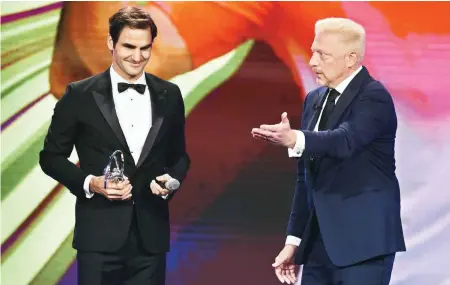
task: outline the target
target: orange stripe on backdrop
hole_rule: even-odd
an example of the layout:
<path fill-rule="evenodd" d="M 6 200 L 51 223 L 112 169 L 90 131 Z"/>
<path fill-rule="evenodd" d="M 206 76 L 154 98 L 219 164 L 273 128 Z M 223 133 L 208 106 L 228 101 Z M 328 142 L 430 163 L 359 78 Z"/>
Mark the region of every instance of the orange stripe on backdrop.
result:
<path fill-rule="evenodd" d="M 377 1 L 375 2 L 369 2 L 370 5 L 380 10 L 386 18 L 391 23 L 391 29 L 398 37 L 404 37 L 408 34 L 412 33 L 427 34 L 450 34 L 450 2 L 436 2 L 432 1 L 408 2 L 391 2 Z"/>
<path fill-rule="evenodd" d="M 195 68 L 235 48 L 244 42 L 249 39 L 262 39 L 265 35 L 264 27 L 267 22 L 267 18 L 275 5 L 274 2 L 223 2 L 219 3 L 215 1 L 173 2 L 158 1 L 156 2 L 150 2 L 147 6 L 148 10 L 157 5 L 170 19 L 170 25 L 174 26 L 184 42 L 185 42 L 192 58 L 193 67 Z"/>

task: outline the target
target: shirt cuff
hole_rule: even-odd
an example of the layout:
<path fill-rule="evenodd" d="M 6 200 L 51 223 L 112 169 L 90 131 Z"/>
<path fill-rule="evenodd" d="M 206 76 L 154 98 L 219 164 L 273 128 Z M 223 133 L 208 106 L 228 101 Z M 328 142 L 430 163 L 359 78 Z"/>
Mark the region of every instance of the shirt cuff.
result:
<path fill-rule="evenodd" d="M 300 245 L 301 239 L 297 237 L 289 235 L 290 236 L 287 236 L 285 244 L 293 245 L 298 246 Z"/>
<path fill-rule="evenodd" d="M 305 147 L 305 137 L 303 132 L 298 130 L 296 130 L 296 142 L 293 148 L 288 148 L 288 153 L 289 157 L 301 157 Z"/>
<path fill-rule="evenodd" d="M 89 186 L 90 182 L 93 177 L 93 175 L 88 175 L 85 179 L 83 186 L 86 196 L 86 198 L 88 198 L 89 199 L 93 197 L 94 193 L 90 191 Z"/>

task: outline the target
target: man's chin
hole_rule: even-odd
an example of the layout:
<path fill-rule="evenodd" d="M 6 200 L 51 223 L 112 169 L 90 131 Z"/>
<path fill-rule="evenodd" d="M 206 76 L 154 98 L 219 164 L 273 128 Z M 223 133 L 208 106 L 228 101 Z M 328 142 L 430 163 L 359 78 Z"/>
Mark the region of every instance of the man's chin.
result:
<path fill-rule="evenodd" d="M 129 76 L 134 77 L 139 76 L 141 73 L 142 75 L 143 69 L 137 69 L 131 68 L 133 69 L 128 69 L 127 72 Z"/>
<path fill-rule="evenodd" d="M 322 79 L 318 77 L 316 77 L 316 81 L 317 85 L 321 86 L 325 86 L 326 84 L 325 80 Z"/>

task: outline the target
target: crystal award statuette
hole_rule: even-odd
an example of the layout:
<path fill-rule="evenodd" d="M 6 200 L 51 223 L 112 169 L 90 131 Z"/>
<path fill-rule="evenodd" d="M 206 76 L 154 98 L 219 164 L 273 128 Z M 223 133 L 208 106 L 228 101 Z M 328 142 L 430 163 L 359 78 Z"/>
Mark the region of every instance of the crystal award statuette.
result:
<path fill-rule="evenodd" d="M 104 173 L 105 178 L 104 181 L 104 187 L 106 190 L 107 186 L 107 181 L 114 182 L 112 183 L 117 183 L 121 182 L 125 180 L 124 175 L 124 158 L 123 153 L 121 150 L 117 150 L 113 152 L 113 153 L 109 158 L 108 163 L 105 168 Z M 117 156 L 120 154 L 119 160 Z"/>

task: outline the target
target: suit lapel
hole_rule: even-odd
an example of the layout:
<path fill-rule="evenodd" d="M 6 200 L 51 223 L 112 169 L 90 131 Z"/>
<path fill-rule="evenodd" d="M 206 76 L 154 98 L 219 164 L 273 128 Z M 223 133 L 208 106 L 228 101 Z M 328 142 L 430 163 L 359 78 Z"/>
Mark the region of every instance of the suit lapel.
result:
<path fill-rule="evenodd" d="M 168 91 L 150 75 L 146 73 L 146 80 L 150 93 L 152 108 L 152 119 L 153 123 L 148 134 L 146 139 L 140 156 L 136 167 L 140 167 L 150 152 L 161 129 L 164 119 L 166 104 L 166 96 Z"/>
<path fill-rule="evenodd" d="M 321 88 L 316 92 L 318 93 L 316 97 L 312 106 L 312 114 L 310 119 L 306 127 L 307 130 L 312 131 L 313 131 L 316 125 L 323 105 L 326 98 L 326 91 L 329 89 L 324 87 L 325 88 Z M 312 162 L 316 159 L 312 154 L 309 154 L 305 160 L 305 164 L 311 175 L 312 178 L 313 176 L 314 171 Z"/>
<path fill-rule="evenodd" d="M 340 121 L 341 116 L 357 95 L 359 92 L 363 84 L 370 76 L 366 68 L 364 66 L 361 70 L 353 79 L 341 95 L 333 111 L 328 120 L 327 125 L 327 129 L 333 129 Z M 328 169 L 330 163 L 334 163 L 330 160 L 326 159 L 325 160 L 323 156 L 318 159 L 317 165 L 318 173 L 323 173 L 323 169 Z"/>
<path fill-rule="evenodd" d="M 125 150 L 129 153 L 129 149 L 127 144 L 126 139 L 122 131 L 116 112 L 112 94 L 111 80 L 109 72 L 109 69 L 103 73 L 99 79 L 97 86 L 92 92 L 95 100 L 102 114 L 116 136 L 118 140 Z"/>
<path fill-rule="evenodd" d="M 331 129 L 338 123 L 341 116 L 349 105 L 353 100 L 358 93 L 362 84 L 369 76 L 367 69 L 364 66 L 361 70 L 353 79 L 341 95 L 337 102 L 335 107 L 328 120 L 327 125 L 327 129 Z"/>
<path fill-rule="evenodd" d="M 326 94 L 327 88 L 320 88 L 322 89 L 318 90 L 318 95 L 312 106 L 313 110 L 313 113 L 311 117 L 307 126 L 307 130 L 312 131 L 313 131 L 316 125 L 321 111 L 321 107 L 322 107 L 326 98 Z"/>

